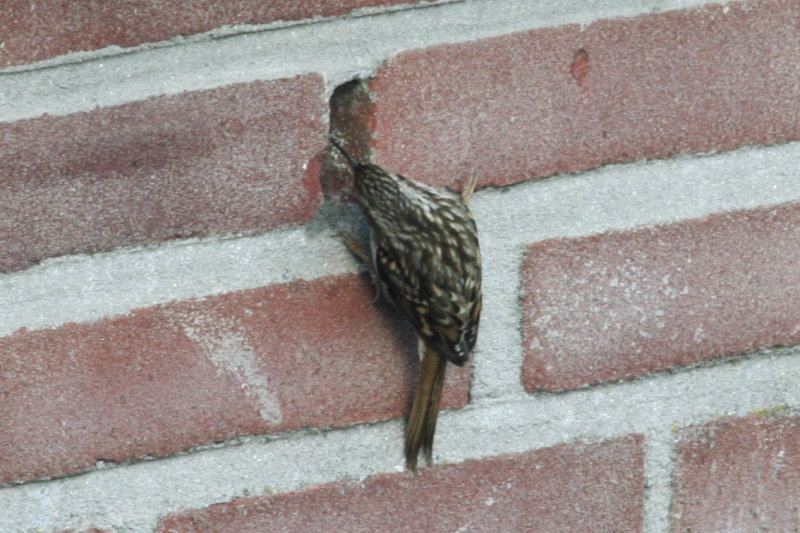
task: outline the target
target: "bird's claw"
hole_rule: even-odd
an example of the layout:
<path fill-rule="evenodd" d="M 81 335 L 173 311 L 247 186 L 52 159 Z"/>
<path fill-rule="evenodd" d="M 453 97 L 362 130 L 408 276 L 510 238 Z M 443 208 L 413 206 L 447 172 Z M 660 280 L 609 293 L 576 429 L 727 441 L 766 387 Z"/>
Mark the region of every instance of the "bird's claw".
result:
<path fill-rule="evenodd" d="M 470 199 L 476 188 L 478 183 L 478 178 L 476 174 L 472 174 L 470 178 L 466 182 L 465 186 L 461 193 L 462 202 L 466 205 L 469 203 Z"/>
<path fill-rule="evenodd" d="M 368 269 L 373 283 L 376 289 L 376 294 L 370 303 L 374 304 L 379 301 L 381 292 L 378 276 L 370 256 L 364 249 L 356 238 L 350 233 L 344 230 L 337 230 L 337 236 L 345 245 L 352 254 Z"/>

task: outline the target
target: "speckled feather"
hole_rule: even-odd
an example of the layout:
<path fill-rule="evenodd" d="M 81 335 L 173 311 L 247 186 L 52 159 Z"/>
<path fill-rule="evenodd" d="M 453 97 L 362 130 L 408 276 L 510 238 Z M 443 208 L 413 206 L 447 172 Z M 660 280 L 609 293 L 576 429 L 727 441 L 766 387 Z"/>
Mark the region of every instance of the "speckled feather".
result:
<path fill-rule="evenodd" d="M 480 254 L 475 223 L 467 207 L 457 195 L 413 182 L 373 165 L 360 165 L 355 168 L 357 194 L 371 229 L 372 257 L 382 290 L 412 323 L 418 333 L 452 363 L 463 366 L 476 342 L 481 305 L 481 277 Z"/>
<path fill-rule="evenodd" d="M 456 194 L 417 183 L 375 165 L 359 163 L 331 138 L 332 144 L 346 157 L 354 172 L 356 195 L 369 224 L 371 253 L 369 258 L 352 239 L 348 238 L 348 247 L 359 257 L 370 262 L 381 293 L 399 308 L 414 327 L 420 340 L 420 354 L 422 358 L 419 383 L 406 428 L 405 454 L 407 467 L 416 471 L 418 451 L 423 448 L 428 464 L 432 463 L 433 442 L 447 361 L 460 366 L 466 363 L 476 341 L 482 301 L 480 254 L 476 225 L 465 202 Z"/>

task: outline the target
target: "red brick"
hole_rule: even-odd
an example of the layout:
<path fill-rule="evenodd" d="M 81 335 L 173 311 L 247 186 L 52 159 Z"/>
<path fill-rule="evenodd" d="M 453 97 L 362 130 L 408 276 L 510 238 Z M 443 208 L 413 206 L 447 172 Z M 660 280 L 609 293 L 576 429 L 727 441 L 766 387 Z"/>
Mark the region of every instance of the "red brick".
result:
<path fill-rule="evenodd" d="M 179 237 L 256 232 L 282 226 L 304 223 L 314 217 L 320 197 L 319 172 L 322 148 L 327 140 L 327 110 L 322 79 L 315 74 L 283 80 L 234 85 L 218 89 L 158 97 L 134 103 L 65 116 L 47 116 L 0 125 L 0 270 L 19 269 L 45 257 L 160 241 Z"/>
<path fill-rule="evenodd" d="M 369 160 L 370 121 L 372 117 L 372 107 L 370 89 L 362 80 L 354 80 L 337 87 L 331 97 L 330 114 L 331 131 L 335 133 L 345 145 L 349 153 L 359 160 L 364 161 Z M 321 185 L 326 197 L 337 197 L 341 201 L 357 202 L 352 195 L 352 171 L 337 151 L 330 148 L 323 162 Z"/>
<path fill-rule="evenodd" d="M 775 416 L 754 415 L 743 418 L 726 419 L 681 431 L 674 482 L 673 532 L 759 531 L 792 532 L 800 531 L 800 418 L 794 413 Z"/>
<path fill-rule="evenodd" d="M 481 184 L 505 185 L 530 178 L 583 170 L 607 163 L 729 149 L 752 143 L 770 144 L 800 137 L 800 87 L 795 66 L 799 61 L 800 4 L 794 0 L 776 0 L 710 6 L 623 19 L 601 20 L 586 27 L 571 25 L 528 31 L 467 43 L 437 46 L 396 56 L 372 79 L 373 108 L 369 123 L 376 162 L 412 178 L 438 185 L 456 185 L 471 175 L 479 176 Z"/>
<path fill-rule="evenodd" d="M 406 414 L 416 382 L 416 343 L 411 332 L 396 315 L 369 303 L 374 291 L 370 282 L 353 275 L 283 284 L 135 311 L 126 316 L 89 324 L 69 324 L 53 330 L 21 331 L 0 340 L 0 475 L 0 482 L 58 475 L 91 467 L 96 460 L 121 461 L 148 455 L 163 455 L 194 446 L 248 434 L 274 433 L 309 426 L 338 426 L 397 417 Z M 447 408 L 462 406 L 467 402 L 469 369 L 450 369 L 443 402 Z"/>
<path fill-rule="evenodd" d="M 278 21 L 295 21 L 317 16 L 333 16 L 340 15 L 361 7 L 419 3 L 419 0 L 318 0 L 298 2 L 265 2 L 250 0 L 234 0 L 223 2 L 211 0 L 186 0 L 167 2 L 156 0 L 139 0 L 135 2 L 110 2 L 98 0 L 70 0 L 57 3 L 25 0 L 5 0 L 0 15 L 0 28 L 4 29 L 3 46 L 0 50 L 0 67 L 37 61 L 72 52 L 94 50 L 113 45 L 125 47 L 208 31 L 225 25 L 260 24 Z"/>
<path fill-rule="evenodd" d="M 562 239 L 539 242 L 530 248 L 522 268 L 524 291 L 521 305 L 525 355 L 523 379 L 527 389 L 562 390 L 747 352 L 762 347 L 800 343 L 800 205 L 796 203 L 778 207 L 723 214 L 652 228 L 573 239 Z"/>
<path fill-rule="evenodd" d="M 525 453 L 438 467 L 416 476 L 409 474 L 377 475 L 361 483 L 351 482 L 333 483 L 294 493 L 238 500 L 205 509 L 178 514 L 161 521 L 160 533 L 185 533 L 197 531 L 238 532 L 344 531 L 354 532 L 448 531 L 492 532 L 553 531 L 605 531 L 628 532 L 641 531 L 644 484 L 642 440 L 636 436 L 595 444 L 573 444 Z"/>

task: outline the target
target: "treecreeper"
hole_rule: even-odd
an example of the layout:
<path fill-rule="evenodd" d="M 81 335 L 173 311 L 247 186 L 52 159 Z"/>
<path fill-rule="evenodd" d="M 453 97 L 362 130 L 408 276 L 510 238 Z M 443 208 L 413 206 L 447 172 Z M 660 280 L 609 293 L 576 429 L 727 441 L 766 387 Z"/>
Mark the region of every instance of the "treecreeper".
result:
<path fill-rule="evenodd" d="M 366 252 L 352 236 L 343 233 L 344 242 L 353 254 L 365 263 L 371 272 L 381 295 L 399 309 L 416 331 L 421 359 L 420 378 L 406 427 L 405 444 L 405 460 L 408 470 L 416 471 L 419 451 L 423 450 L 428 466 L 433 462 L 433 443 L 447 362 L 463 367 L 476 343 L 482 301 L 480 252 L 476 225 L 467 205 L 476 183 L 471 179 L 461 195 L 413 181 L 376 165 L 358 162 L 332 137 L 329 142 L 343 154 L 353 172 L 356 196 L 370 229 L 370 251 Z"/>

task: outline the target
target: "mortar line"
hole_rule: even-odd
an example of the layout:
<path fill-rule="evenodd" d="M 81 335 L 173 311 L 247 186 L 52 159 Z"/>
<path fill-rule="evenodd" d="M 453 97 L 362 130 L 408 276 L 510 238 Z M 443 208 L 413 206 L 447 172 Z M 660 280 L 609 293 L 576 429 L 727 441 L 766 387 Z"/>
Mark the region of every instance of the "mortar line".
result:
<path fill-rule="evenodd" d="M 300 279 L 310 280 L 357 271 L 357 265 L 334 235 L 334 227 L 358 224 L 357 210 L 332 208 L 333 213 L 324 213 L 305 227 L 272 231 L 254 237 L 194 239 L 96 254 L 51 259 L 27 270 L 0 275 L 0 337 L 24 327 L 30 330 L 55 327 L 68 322 L 85 323 L 176 300 L 204 297 Z M 525 182 L 500 189 L 485 189 L 476 193 L 471 204 L 479 229 L 486 273 L 498 272 L 504 276 L 519 276 L 518 268 L 512 273 L 505 267 L 512 252 L 548 238 L 583 236 L 704 216 L 713 213 L 800 201 L 800 141 L 777 146 L 753 147 L 707 156 L 682 156 L 673 159 L 610 165 L 581 173 Z M 498 320 L 515 321 L 508 296 L 493 312 Z M 489 360 L 502 356 L 502 349 L 518 349 L 494 337 Z M 493 390 L 514 386 L 508 379 L 496 384 L 481 382 L 482 394 L 494 395 Z M 498 280 L 486 279 L 489 289 Z M 485 328 L 481 335 L 493 335 Z M 496 318 L 487 316 L 487 325 Z"/>
<path fill-rule="evenodd" d="M 62 115 L 141 100 L 154 96 L 174 94 L 254 81 L 284 78 L 315 72 L 326 77 L 328 97 L 336 86 L 355 77 L 370 76 L 382 64 L 401 51 L 488 38 L 526 30 L 570 24 L 586 25 L 600 19 L 650 14 L 655 11 L 697 7 L 714 3 L 708 0 L 641 0 L 635 3 L 612 0 L 549 2 L 525 2 L 509 3 L 502 0 L 481 0 L 438 4 L 421 8 L 387 11 L 364 16 L 325 18 L 311 24 L 291 25 L 277 30 L 269 27 L 254 32 L 247 26 L 241 28 L 242 33 L 219 39 L 174 39 L 174 44 L 149 43 L 134 51 L 126 49 L 115 54 L 107 48 L 96 52 L 80 52 L 47 61 L 48 68 L 21 71 L 13 67 L 0 72 L 0 123 L 47 115 Z M 415 28 L 413 40 L 409 38 L 409 28 Z M 75 63 L 76 54 L 84 60 Z"/>
<path fill-rule="evenodd" d="M 662 533 L 670 530 L 671 510 L 674 491 L 672 482 L 675 465 L 675 452 L 674 445 L 675 437 L 673 427 L 664 427 L 659 430 L 651 430 L 646 436 L 645 445 L 645 476 L 644 533 Z"/>
<path fill-rule="evenodd" d="M 667 433 L 671 428 L 699 424 L 725 416 L 739 416 L 778 406 L 800 410 L 800 347 L 755 353 L 741 359 L 559 394 L 513 394 L 503 398 L 476 402 L 462 409 L 442 412 L 437 438 L 437 463 L 452 463 L 538 449 L 578 441 L 598 442 L 640 433 L 653 440 L 646 444 L 646 478 L 652 488 L 644 501 L 648 531 L 653 531 L 665 519 L 662 505 L 669 496 L 670 466 L 665 466 L 665 457 L 670 455 Z M 158 518 L 180 508 L 200 508 L 242 496 L 288 492 L 318 484 L 349 479 L 362 479 L 378 473 L 403 471 L 401 420 L 394 420 L 320 432 L 299 432 L 274 439 L 258 437 L 240 439 L 236 443 L 166 458 L 110 468 L 102 467 L 82 475 L 44 482 L 34 482 L 0 489 L 0 508 L 12 510 L 0 516 L 0 530 L 63 529 L 113 526 L 138 531 L 152 530 Z"/>

